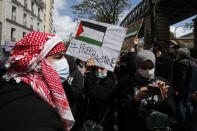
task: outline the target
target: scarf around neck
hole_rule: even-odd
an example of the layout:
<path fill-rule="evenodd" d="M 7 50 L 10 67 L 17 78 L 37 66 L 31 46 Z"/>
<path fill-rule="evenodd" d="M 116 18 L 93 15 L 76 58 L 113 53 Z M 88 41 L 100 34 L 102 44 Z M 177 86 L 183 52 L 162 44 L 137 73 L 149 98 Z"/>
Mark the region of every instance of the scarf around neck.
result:
<path fill-rule="evenodd" d="M 46 102 L 50 105 L 57 110 L 62 120 L 65 130 L 70 130 L 74 124 L 74 120 L 68 101 L 62 84 L 57 72 L 53 67 L 46 59 L 46 57 L 66 50 L 65 46 L 59 37 L 54 35 L 38 32 L 31 32 L 26 36 L 16 43 L 15 47 L 13 49 L 10 54 L 11 54 L 7 63 L 8 71 L 6 75 L 10 79 L 14 79 L 18 83 L 22 81 L 28 84 L 30 84 L 34 92 Z"/>

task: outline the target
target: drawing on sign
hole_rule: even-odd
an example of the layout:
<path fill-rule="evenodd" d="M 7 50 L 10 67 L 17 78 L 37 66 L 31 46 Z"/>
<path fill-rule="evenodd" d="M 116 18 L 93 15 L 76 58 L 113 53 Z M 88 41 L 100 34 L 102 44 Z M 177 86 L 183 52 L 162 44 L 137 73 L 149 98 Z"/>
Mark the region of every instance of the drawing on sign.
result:
<path fill-rule="evenodd" d="M 91 44 L 96 45 L 100 47 L 102 46 L 105 35 L 107 28 L 107 27 L 100 25 L 92 23 L 85 21 L 81 21 L 76 34 L 75 39 L 85 42 L 89 44 Z"/>
<path fill-rule="evenodd" d="M 72 36 L 73 39 L 71 39 L 69 46 L 66 53 L 67 54 L 80 59 L 84 61 L 88 60 L 90 58 L 94 58 L 96 63 L 96 66 L 101 67 L 102 67 L 108 70 L 113 71 L 115 67 L 116 61 L 118 57 L 119 52 L 122 46 L 123 41 L 125 37 L 126 30 L 125 28 L 100 22 L 82 19 L 78 22 L 77 27 Z"/>

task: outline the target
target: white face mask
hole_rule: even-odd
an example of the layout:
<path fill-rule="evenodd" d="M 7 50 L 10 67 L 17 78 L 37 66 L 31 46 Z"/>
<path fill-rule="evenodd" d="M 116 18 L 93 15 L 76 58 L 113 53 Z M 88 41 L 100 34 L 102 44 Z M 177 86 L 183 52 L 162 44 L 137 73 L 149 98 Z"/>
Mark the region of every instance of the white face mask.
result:
<path fill-rule="evenodd" d="M 55 68 L 60 78 L 62 83 L 66 80 L 67 80 L 67 79 L 69 75 L 69 66 L 67 61 L 66 58 L 62 58 L 62 59 L 58 61 L 53 63 L 54 70 Z"/>
<path fill-rule="evenodd" d="M 139 70 L 137 70 L 140 75 L 141 76 L 145 78 L 150 79 L 154 78 L 154 76 L 155 68 L 152 69 L 147 71 L 148 70 L 146 70 L 139 68 L 137 69 Z"/>

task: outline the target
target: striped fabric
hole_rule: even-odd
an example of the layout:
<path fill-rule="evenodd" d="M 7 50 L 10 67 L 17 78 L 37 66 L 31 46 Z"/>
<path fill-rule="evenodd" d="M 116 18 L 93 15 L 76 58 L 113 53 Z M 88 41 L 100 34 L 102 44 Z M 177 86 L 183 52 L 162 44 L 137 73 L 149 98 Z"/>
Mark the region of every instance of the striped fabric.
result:
<path fill-rule="evenodd" d="M 81 21 L 81 22 L 78 28 L 77 32 L 75 36 L 75 39 L 85 42 L 89 44 L 97 45 L 97 46 L 101 47 L 102 45 L 106 30 L 107 30 L 107 27 L 99 25 L 85 21 Z"/>

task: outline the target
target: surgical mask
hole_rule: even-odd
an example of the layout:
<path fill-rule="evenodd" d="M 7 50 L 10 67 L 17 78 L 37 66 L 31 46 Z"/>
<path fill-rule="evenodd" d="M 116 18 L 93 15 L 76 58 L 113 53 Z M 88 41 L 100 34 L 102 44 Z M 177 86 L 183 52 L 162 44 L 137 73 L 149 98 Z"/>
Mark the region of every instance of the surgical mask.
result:
<path fill-rule="evenodd" d="M 69 66 L 67 61 L 66 58 L 62 58 L 62 59 L 58 61 L 53 63 L 53 66 L 56 70 L 60 78 L 62 83 L 66 80 L 67 80 L 67 79 L 69 75 Z"/>
<path fill-rule="evenodd" d="M 104 73 L 96 73 L 96 76 L 99 78 L 106 78 L 107 76 L 107 72 L 102 72 Z"/>
<path fill-rule="evenodd" d="M 144 78 L 149 79 L 153 79 L 154 77 L 155 68 L 152 69 L 147 71 L 148 70 L 146 70 L 139 68 L 138 71 L 139 75 L 143 77 Z"/>
<path fill-rule="evenodd" d="M 154 53 L 154 49 L 152 48 L 148 49 L 153 53 Z"/>
<path fill-rule="evenodd" d="M 85 67 L 85 64 L 80 63 L 78 64 L 82 67 Z"/>

